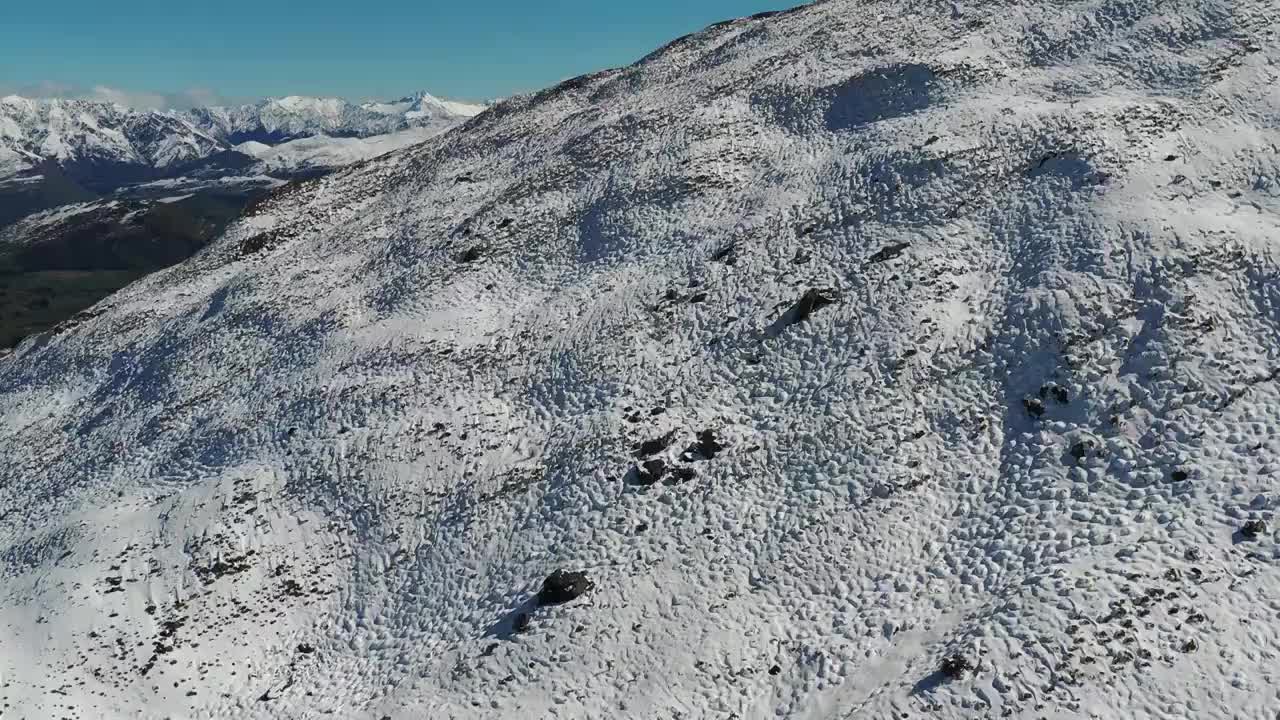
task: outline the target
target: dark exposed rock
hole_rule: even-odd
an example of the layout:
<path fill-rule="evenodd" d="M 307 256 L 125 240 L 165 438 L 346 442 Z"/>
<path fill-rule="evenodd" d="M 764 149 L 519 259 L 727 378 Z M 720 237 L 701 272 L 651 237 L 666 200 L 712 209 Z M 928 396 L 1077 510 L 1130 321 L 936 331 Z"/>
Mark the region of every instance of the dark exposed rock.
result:
<path fill-rule="evenodd" d="M 710 460 L 726 447 L 718 439 L 714 430 L 708 428 L 698 433 L 698 440 L 682 452 L 681 459 L 687 462 L 701 459 Z"/>
<path fill-rule="evenodd" d="M 238 249 L 241 256 L 253 255 L 274 245 L 278 237 L 276 231 L 270 231 L 251 236 L 242 240 L 239 244 Z"/>
<path fill-rule="evenodd" d="M 687 299 L 690 304 L 696 304 L 700 303 L 705 302 L 709 294 L 705 292 L 699 292 L 692 295 Z"/>
<path fill-rule="evenodd" d="M 661 437 L 645 441 L 636 445 L 634 449 L 635 456 L 640 458 L 652 456 L 661 452 L 671 445 L 678 433 L 674 430 Z"/>
<path fill-rule="evenodd" d="M 1094 448 L 1096 444 L 1091 440 L 1083 440 L 1073 444 L 1070 450 L 1070 454 L 1078 461 L 1082 460 L 1087 457 Z"/>
<path fill-rule="evenodd" d="M 1246 539 L 1252 540 L 1264 535 L 1267 531 L 1267 527 L 1264 521 L 1255 519 L 1246 522 L 1240 529 L 1241 536 Z"/>
<path fill-rule="evenodd" d="M 302 654 L 311 654 L 315 652 L 315 647 L 307 643 L 302 643 L 297 646 L 297 651 Z"/>
<path fill-rule="evenodd" d="M 939 669 L 940 673 L 947 678 L 952 679 L 959 679 L 974 668 L 968 659 L 962 655 L 954 654 L 944 658 Z"/>
<path fill-rule="evenodd" d="M 1199 548 L 1195 547 L 1188 547 L 1184 553 L 1184 559 L 1190 562 L 1198 561 L 1201 557 L 1201 552 Z"/>
<path fill-rule="evenodd" d="M 772 676 L 778 676 L 781 672 L 781 667 L 776 664 L 769 668 L 768 674 Z"/>
<path fill-rule="evenodd" d="M 781 317 L 774 327 L 775 333 L 786 327 L 803 322 L 809 318 L 815 311 L 833 304 L 838 301 L 838 296 L 833 290 L 825 289 L 811 288 Z"/>
<path fill-rule="evenodd" d="M 711 260 L 717 262 L 722 262 L 729 265 L 736 264 L 737 241 L 733 241 L 720 248 L 712 255 Z"/>
<path fill-rule="evenodd" d="M 1024 400 L 1024 406 L 1028 414 L 1036 418 L 1042 417 L 1045 412 L 1045 407 L 1043 402 L 1041 399 L 1032 397 Z"/>
<path fill-rule="evenodd" d="M 1184 653 L 1190 653 L 1196 651 L 1198 648 L 1198 642 L 1194 638 L 1190 638 L 1183 643 L 1180 650 Z"/>
<path fill-rule="evenodd" d="M 900 243 L 887 246 L 874 253 L 868 260 L 868 264 L 873 264 L 885 262 L 893 259 L 899 256 L 909 247 L 909 243 Z"/>
<path fill-rule="evenodd" d="M 669 485 L 673 485 L 678 484 L 696 479 L 698 473 L 693 468 L 682 466 L 678 466 L 671 469 L 665 482 Z"/>
<path fill-rule="evenodd" d="M 594 587 L 585 572 L 567 572 L 563 570 L 557 570 L 545 579 L 537 595 L 539 605 L 550 605 L 567 603 L 590 591 Z"/>
<path fill-rule="evenodd" d="M 1039 391 L 1039 397 L 1043 399 L 1051 397 L 1060 404 L 1067 404 L 1070 400 L 1069 392 L 1064 388 L 1054 383 L 1050 383 L 1041 387 Z"/>
<path fill-rule="evenodd" d="M 463 251 L 458 258 L 459 263 L 471 263 L 481 258 L 484 251 L 482 247 L 478 246 L 472 246 Z"/>
<path fill-rule="evenodd" d="M 660 481 L 666 474 L 668 470 L 666 462 L 661 459 L 652 459 L 645 462 L 636 468 L 634 474 L 636 484 L 651 485 Z"/>
<path fill-rule="evenodd" d="M 1175 470 L 1170 474 L 1171 480 L 1177 482 L 1181 482 L 1187 480 L 1189 476 L 1187 472 L 1183 470 Z"/>

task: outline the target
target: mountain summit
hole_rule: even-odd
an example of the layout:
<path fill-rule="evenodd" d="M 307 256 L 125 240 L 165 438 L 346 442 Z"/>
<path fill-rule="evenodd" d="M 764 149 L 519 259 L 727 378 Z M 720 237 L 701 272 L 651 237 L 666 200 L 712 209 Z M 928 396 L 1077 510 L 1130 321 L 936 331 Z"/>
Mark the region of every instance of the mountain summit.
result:
<path fill-rule="evenodd" d="M 1275 714 L 1276 597 L 1280 283 L 1274 244 L 1280 230 L 1280 43 L 1270 2 L 1120 0 L 1041 3 L 829 0 L 787 11 L 726 22 L 673 42 L 634 64 L 503 101 L 438 139 L 275 192 L 190 261 L 137 282 L 57 330 L 26 340 L 0 364 L 0 699 L 19 717 L 390 718 L 1254 718 Z"/>

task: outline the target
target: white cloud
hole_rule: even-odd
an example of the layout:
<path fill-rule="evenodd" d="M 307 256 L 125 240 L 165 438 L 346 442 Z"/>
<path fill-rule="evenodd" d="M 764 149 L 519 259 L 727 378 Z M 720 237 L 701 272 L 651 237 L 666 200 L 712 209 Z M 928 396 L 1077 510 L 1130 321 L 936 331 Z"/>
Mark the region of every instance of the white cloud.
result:
<path fill-rule="evenodd" d="M 84 98 L 100 102 L 113 103 L 139 109 L 168 109 L 170 106 L 164 96 L 155 93 L 133 92 L 101 85 L 93 87 Z"/>

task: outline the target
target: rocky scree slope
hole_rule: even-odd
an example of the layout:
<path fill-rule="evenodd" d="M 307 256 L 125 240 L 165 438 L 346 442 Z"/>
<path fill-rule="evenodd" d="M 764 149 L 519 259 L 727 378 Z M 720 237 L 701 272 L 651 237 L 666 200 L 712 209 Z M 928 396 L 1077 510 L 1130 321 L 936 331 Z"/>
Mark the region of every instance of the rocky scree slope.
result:
<path fill-rule="evenodd" d="M 0 626 L 5 714 L 32 716 L 481 718 L 1262 717 L 1277 710 L 1276 420 L 1280 99 L 1273 3 L 1200 0 L 969 4 L 830 0 L 784 13 L 723 23 L 672 43 L 639 62 L 504 102 L 439 140 L 280 191 L 193 260 L 127 287 L 70 328 L 25 341 L 0 367 Z M 538 606 L 545 582 L 580 593 L 561 605 Z"/>

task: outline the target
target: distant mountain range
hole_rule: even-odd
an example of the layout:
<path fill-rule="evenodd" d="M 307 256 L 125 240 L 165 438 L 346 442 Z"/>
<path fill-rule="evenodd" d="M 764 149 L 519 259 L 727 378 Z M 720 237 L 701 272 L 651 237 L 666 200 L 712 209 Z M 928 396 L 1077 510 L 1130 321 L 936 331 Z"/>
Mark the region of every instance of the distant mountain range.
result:
<path fill-rule="evenodd" d="M 352 103 L 341 99 L 292 96 L 232 107 L 208 107 L 185 111 L 144 111 L 109 103 L 59 99 L 0 98 L 0 351 L 24 337 L 54 326 L 142 275 L 185 259 L 214 237 L 251 202 L 290 180 L 305 178 L 419 143 L 481 112 L 486 106 L 440 100 L 425 92 L 388 102 Z"/>
<path fill-rule="evenodd" d="M 362 138 L 409 130 L 441 131 L 483 110 L 485 106 L 441 100 L 423 92 L 393 102 L 356 104 L 342 99 L 292 96 L 232 107 L 206 107 L 183 111 L 136 110 L 115 104 L 81 100 L 34 99 L 12 96 L 0 99 L 0 179 L 37 175 L 54 164 L 74 181 L 94 191 L 108 191 L 129 183 L 197 173 L 220 175 L 252 166 L 254 155 L 239 152 L 235 146 L 248 142 L 273 146 L 307 137 Z"/>

